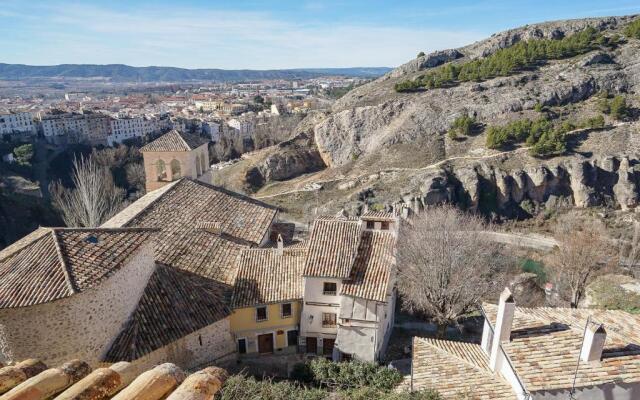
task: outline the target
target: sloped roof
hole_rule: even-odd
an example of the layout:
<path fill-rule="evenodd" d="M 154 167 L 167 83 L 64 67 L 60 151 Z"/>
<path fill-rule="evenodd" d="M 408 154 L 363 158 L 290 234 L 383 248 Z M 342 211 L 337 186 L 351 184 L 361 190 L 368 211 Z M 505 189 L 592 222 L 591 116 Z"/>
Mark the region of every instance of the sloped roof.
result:
<path fill-rule="evenodd" d="M 363 231 L 356 258 L 352 269 L 350 278 L 343 283 L 341 293 L 348 296 L 357 297 L 380 302 L 385 302 L 386 300 L 389 284 L 395 263 L 394 257 L 395 245 L 395 235 L 388 231 Z"/>
<path fill-rule="evenodd" d="M 198 136 L 179 132 L 174 129 L 142 147 L 139 151 L 144 152 L 161 152 L 184 151 L 191 151 L 207 143 L 207 140 Z"/>
<path fill-rule="evenodd" d="M 488 366 L 488 358 L 478 344 L 459 342 L 413 337 L 412 373 L 413 377 L 413 390 L 417 390 L 429 388 L 437 390 L 445 399 L 467 398 L 466 395 L 478 400 L 516 400 L 517 396 L 507 382 L 492 372 Z"/>
<path fill-rule="evenodd" d="M 314 223 L 308 243 L 309 250 L 305 266 L 304 275 L 313 277 L 350 278 L 351 269 L 356 256 L 361 234 L 360 221 L 356 219 L 333 217 L 319 217 Z"/>
<path fill-rule="evenodd" d="M 392 213 L 380 211 L 368 211 L 361 216 L 361 219 L 365 221 L 383 221 L 392 222 L 396 220 L 396 217 Z"/>
<path fill-rule="evenodd" d="M 262 249 L 248 249 L 241 252 L 239 268 L 234 287 L 231 304 L 232 309 L 270 303 L 301 299 L 303 295 L 302 276 L 307 250 L 303 246 L 294 248 L 285 248 L 282 255 L 278 255 L 274 248 Z"/>
<path fill-rule="evenodd" d="M 230 311 L 224 304 L 224 291 L 221 285 L 213 281 L 194 274 L 164 265 L 158 264 L 133 314 L 102 359 L 107 362 L 132 361 L 163 347 L 187 335 L 223 319 L 229 315 Z"/>
<path fill-rule="evenodd" d="M 242 249 L 258 245 L 269 231 L 269 227 L 277 212 L 275 208 L 259 201 L 220 188 L 184 177 L 169 188 L 162 188 L 147 194 L 107 222 L 104 226 L 150 227 L 161 229 L 154 237 L 157 261 L 169 265 L 229 284 L 233 283 L 237 270 L 237 257 Z M 201 228 L 204 223 L 214 223 L 220 227 L 222 233 L 216 234 Z"/>
<path fill-rule="evenodd" d="M 538 391 L 562 389 L 567 390 L 571 388 L 583 339 L 584 327 L 590 315 L 593 322 L 604 323 L 607 335 L 601 362 L 580 362 L 576 382 L 576 387 L 597 385 L 613 382 L 640 382 L 640 342 L 638 338 L 640 330 L 640 316 L 619 311 L 587 309 L 543 308 L 516 308 L 510 342 L 503 342 L 502 346 L 512 360 L 515 369 L 529 391 Z M 497 306 L 484 303 L 483 307 L 490 322 L 495 326 Z"/>
<path fill-rule="evenodd" d="M 56 228 L 40 228 L 0 252 L 0 308 L 25 307 L 57 300 L 95 287 L 121 268 L 126 262 L 149 238 L 152 232 L 148 229 Z"/>

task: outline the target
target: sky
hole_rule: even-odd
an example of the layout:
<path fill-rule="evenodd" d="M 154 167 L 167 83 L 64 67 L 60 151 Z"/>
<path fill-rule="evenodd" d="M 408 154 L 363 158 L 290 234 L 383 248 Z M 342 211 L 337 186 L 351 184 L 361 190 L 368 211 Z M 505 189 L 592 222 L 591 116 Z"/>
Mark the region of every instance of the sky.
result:
<path fill-rule="evenodd" d="M 560 19 L 640 13 L 640 0 L 576 0 L 455 1 L 407 0 L 386 1 L 376 0 L 247 0 L 224 1 L 208 0 L 137 0 L 84 1 L 62 0 L 0 0 L 0 62 L 36 65 L 75 64 L 124 64 L 136 66 L 169 66 L 189 68 L 266 69 L 329 67 L 397 66 L 410 60 L 420 51 L 427 52 L 466 45 L 499 31 L 531 23 Z"/>

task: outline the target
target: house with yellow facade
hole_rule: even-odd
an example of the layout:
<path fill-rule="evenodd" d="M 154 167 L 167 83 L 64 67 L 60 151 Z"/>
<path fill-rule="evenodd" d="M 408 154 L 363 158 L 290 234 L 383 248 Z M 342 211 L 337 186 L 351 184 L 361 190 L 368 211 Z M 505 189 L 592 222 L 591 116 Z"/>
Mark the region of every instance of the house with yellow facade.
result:
<path fill-rule="evenodd" d="M 231 330 L 236 342 L 238 354 L 241 356 L 249 354 L 285 354 L 297 352 L 300 318 L 302 303 L 302 274 L 307 252 L 306 248 L 299 245 L 284 247 L 280 237 L 276 248 L 254 248 L 243 250 L 239 257 L 239 266 L 231 300 L 232 315 L 230 321 Z"/>

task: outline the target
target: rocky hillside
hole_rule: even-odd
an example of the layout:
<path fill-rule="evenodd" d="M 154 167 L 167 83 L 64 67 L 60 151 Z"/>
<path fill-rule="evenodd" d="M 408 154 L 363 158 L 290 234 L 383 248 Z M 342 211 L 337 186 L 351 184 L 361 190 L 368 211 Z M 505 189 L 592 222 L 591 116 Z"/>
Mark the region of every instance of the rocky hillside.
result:
<path fill-rule="evenodd" d="M 565 204 L 581 207 L 599 205 L 622 209 L 634 208 L 639 201 L 640 155 L 640 125 L 638 121 L 640 100 L 640 39 L 625 34 L 625 28 L 638 17 L 628 16 L 550 22 L 509 30 L 462 48 L 435 52 L 412 60 L 374 81 L 353 90 L 336 102 L 328 113 L 310 115 L 300 126 L 296 137 L 280 145 L 246 157 L 228 171 L 219 171 L 220 180 L 280 206 L 295 219 L 314 212 L 360 212 L 365 205 L 375 208 L 418 208 L 446 200 L 501 217 L 527 217 L 547 208 Z M 517 43 L 540 40 L 561 40 L 593 27 L 601 38 L 586 50 L 570 57 L 545 60 L 511 74 L 436 88 L 399 92 L 394 89 L 398 83 L 414 80 L 451 63 L 458 65 L 486 58 Z M 495 150 L 487 147 L 486 133 L 489 127 L 502 126 L 512 121 L 547 119 L 554 126 L 571 126 L 562 131 L 564 151 L 552 157 L 533 157 L 526 143 L 511 143 Z M 472 117 L 477 129 L 461 138 L 447 135 L 455 120 L 462 116 Z M 628 106 L 623 117 L 603 110 L 606 95 L 622 97 Z M 604 124 L 581 124 L 604 117 Z"/>

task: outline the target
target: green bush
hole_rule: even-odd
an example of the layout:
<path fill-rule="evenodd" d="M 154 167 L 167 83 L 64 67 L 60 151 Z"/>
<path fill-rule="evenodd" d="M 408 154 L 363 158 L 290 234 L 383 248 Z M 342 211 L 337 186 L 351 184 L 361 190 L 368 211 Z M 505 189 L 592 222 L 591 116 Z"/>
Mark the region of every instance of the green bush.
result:
<path fill-rule="evenodd" d="M 548 39 L 524 41 L 507 48 L 499 50 L 487 57 L 460 64 L 449 63 L 432 70 L 428 73 L 414 80 L 408 80 L 394 85 L 397 92 L 412 91 L 422 87 L 428 89 L 452 86 L 460 82 L 479 81 L 501 76 L 508 76 L 520 71 L 532 68 L 548 60 L 567 58 L 586 53 L 606 43 L 601 33 L 594 28 L 590 27 L 569 36 L 558 40 Z"/>
<path fill-rule="evenodd" d="M 220 400 L 299 400 L 322 400 L 327 398 L 327 393 L 325 390 L 308 388 L 288 382 L 273 382 L 269 380 L 258 381 L 251 377 L 247 377 L 240 375 L 233 375 L 225 383 L 220 393 L 216 398 Z"/>
<path fill-rule="evenodd" d="M 504 126 L 491 126 L 487 128 L 486 147 L 493 149 L 498 149 L 502 148 L 508 144 L 526 142 L 527 145 L 531 147 L 530 154 L 537 156 L 547 156 L 560 154 L 566 151 L 566 133 L 576 129 L 576 125 L 568 121 L 563 122 L 559 127 L 554 128 L 553 123 L 548 119 L 543 117 L 535 121 L 525 119 L 514 121 Z"/>
<path fill-rule="evenodd" d="M 547 282 L 547 275 L 543 263 L 541 262 L 530 259 L 521 260 L 521 268 L 523 272 L 533 273 L 537 276 L 536 281 L 541 285 Z"/>
<path fill-rule="evenodd" d="M 32 159 L 34 155 L 34 150 L 32 144 L 25 144 L 14 148 L 13 153 L 15 156 L 17 162 L 21 165 L 30 165 Z"/>
<path fill-rule="evenodd" d="M 417 58 L 424 57 L 425 55 L 426 54 L 422 51 L 417 54 Z"/>
<path fill-rule="evenodd" d="M 372 388 L 359 388 L 361 389 L 348 390 L 339 392 L 335 398 L 337 400 L 416 400 L 445 400 L 436 390 L 424 390 L 413 392 L 390 392 L 386 393 Z"/>
<path fill-rule="evenodd" d="M 350 362 L 335 363 L 322 358 L 317 358 L 311 361 L 310 366 L 314 381 L 319 385 L 325 387 L 341 389 L 346 389 L 367 387 L 379 390 L 387 391 L 392 389 L 402 381 L 402 375 L 396 370 L 378 366 L 377 364 L 356 361 Z"/>
<path fill-rule="evenodd" d="M 627 37 L 633 38 L 640 39 L 640 19 L 637 19 L 634 21 L 625 28 L 624 33 Z"/>
<path fill-rule="evenodd" d="M 467 115 L 463 115 L 456 118 L 448 132 L 448 136 L 452 139 L 454 139 L 459 135 L 469 136 L 473 134 L 477 127 L 477 123 L 474 117 L 471 117 Z"/>
<path fill-rule="evenodd" d="M 602 115 L 598 115 L 598 116 L 591 118 L 588 119 L 585 125 L 585 127 L 593 129 L 597 129 L 602 128 L 605 126 L 605 120 L 603 116 Z"/>
<path fill-rule="evenodd" d="M 626 99 L 622 96 L 615 96 L 610 103 L 610 114 L 614 119 L 618 120 L 622 120 L 627 117 L 628 113 L 628 108 L 626 103 Z"/>

